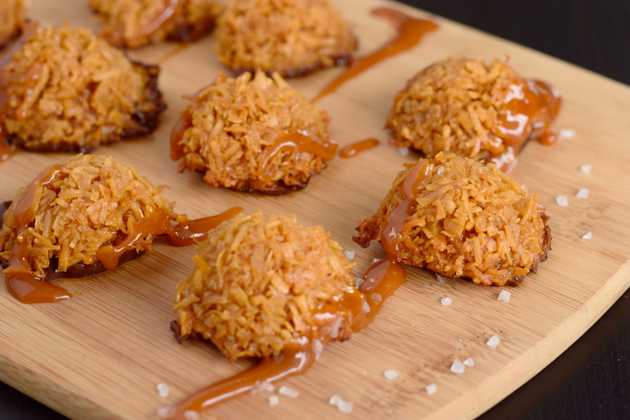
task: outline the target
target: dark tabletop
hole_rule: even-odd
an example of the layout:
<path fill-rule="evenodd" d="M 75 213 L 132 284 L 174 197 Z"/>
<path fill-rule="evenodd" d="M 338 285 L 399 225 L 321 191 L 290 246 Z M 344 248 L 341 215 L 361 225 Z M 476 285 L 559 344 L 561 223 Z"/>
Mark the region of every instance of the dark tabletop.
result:
<path fill-rule="evenodd" d="M 574 63 L 626 83 L 630 83 L 630 1 L 557 0 L 518 2 L 495 0 L 408 0 L 407 3 L 528 46 Z M 630 419 L 630 292 L 627 292 L 593 327 L 568 350 L 538 375 L 484 415 L 483 420 L 506 419 Z M 62 417 L 33 400 L 0 382 L 0 419 L 53 419 Z"/>

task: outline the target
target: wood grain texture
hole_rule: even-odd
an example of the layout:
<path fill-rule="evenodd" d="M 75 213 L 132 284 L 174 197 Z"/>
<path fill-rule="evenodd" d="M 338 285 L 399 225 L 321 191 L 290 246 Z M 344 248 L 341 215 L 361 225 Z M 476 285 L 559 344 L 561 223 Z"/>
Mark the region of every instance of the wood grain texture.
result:
<path fill-rule="evenodd" d="M 370 136 L 388 139 L 382 128 L 393 96 L 416 71 L 434 61 L 457 55 L 486 58 L 509 56 L 520 73 L 549 80 L 562 91 L 565 102 L 557 127 L 574 129 L 578 135 L 551 148 L 533 144 L 526 149 L 513 176 L 538 194 L 549 212 L 554 240 L 550 259 L 518 288 L 512 288 L 512 302 L 504 305 L 496 300 L 499 289 L 478 287 L 460 280 L 440 284 L 427 272 L 409 268 L 409 280 L 386 305 L 374 324 L 345 343 L 329 345 L 319 363 L 305 375 L 285 382 L 300 391 L 299 399 L 282 398 L 279 406 L 270 408 L 262 395 L 249 395 L 225 404 L 207 414 L 227 419 L 256 418 L 347 418 L 326 403 L 334 392 L 354 403 L 353 418 L 467 418 L 478 415 L 530 378 L 578 338 L 630 284 L 630 195 L 629 88 L 541 54 L 438 18 L 441 28 L 411 52 L 390 61 L 345 86 L 320 104 L 331 113 L 333 138 L 342 145 Z M 59 281 L 76 296 L 66 304 L 23 306 L 0 289 L 0 379 L 72 418 L 152 418 L 163 403 L 176 401 L 200 387 L 243 369 L 247 364 L 230 365 L 210 346 L 196 342 L 177 345 L 169 330 L 175 284 L 191 270 L 194 249 L 157 245 L 152 253 L 92 279 Z M 163 64 L 161 83 L 169 107 L 158 132 L 148 138 L 98 150 L 138 167 L 153 183 L 171 186 L 166 195 L 177 202 L 177 209 L 196 217 L 237 205 L 274 213 L 296 213 L 304 224 L 323 224 L 343 246 L 357 250 L 358 270 L 380 253 L 377 246 L 362 251 L 350 241 L 356 224 L 376 209 L 402 164 L 414 157 L 400 157 L 395 149 L 385 145 L 350 160 L 336 160 L 303 191 L 278 198 L 209 189 L 196 174 L 176 174 L 176 164 L 168 159 L 168 133 L 184 104 L 183 97 L 211 81 L 220 68 L 213 55 L 211 37 L 180 51 Z M 362 51 L 372 51 L 393 33 L 388 24 L 369 16 L 370 7 L 384 3 L 370 0 L 348 0 L 335 2 L 358 31 Z M 10 198 L 44 166 L 68 156 L 21 153 L 0 166 L 0 198 Z M 33 0 L 32 17 L 51 23 L 96 26 L 84 0 Z M 340 70 L 332 70 L 290 83 L 310 97 Z M 131 55 L 152 62 L 177 48 L 174 44 L 149 47 Z M 477 365 L 459 377 L 448 370 L 453 358 L 473 357 Z M 155 384 L 169 383 L 172 395 L 162 401 L 156 394 Z M 503 343 L 494 351 L 484 346 L 487 336 L 500 334 Z M 557 193 L 570 196 L 570 208 L 558 208 L 552 200 Z M 591 197 L 583 202 L 572 197 L 581 185 L 591 189 Z M 384 369 L 397 369 L 402 376 L 392 384 L 383 378 Z M 585 162 L 593 163 L 593 175 L 585 176 L 576 169 Z M 427 398 L 423 386 L 436 382 L 439 392 Z M 439 298 L 448 295 L 455 301 L 450 307 L 439 306 Z M 582 241 L 582 233 L 592 230 L 593 241 Z"/>

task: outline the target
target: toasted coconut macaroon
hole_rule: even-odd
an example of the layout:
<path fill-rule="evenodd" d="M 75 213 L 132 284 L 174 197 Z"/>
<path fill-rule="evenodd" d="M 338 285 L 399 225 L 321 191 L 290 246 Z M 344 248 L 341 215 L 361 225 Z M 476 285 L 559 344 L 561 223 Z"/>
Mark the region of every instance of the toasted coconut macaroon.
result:
<path fill-rule="evenodd" d="M 102 35 L 112 45 L 123 48 L 134 48 L 166 40 L 171 41 L 194 41 L 210 32 L 214 25 L 216 17 L 220 11 L 220 5 L 214 0 L 90 0 L 90 6 L 102 19 L 103 24 Z"/>
<path fill-rule="evenodd" d="M 172 134 L 171 157 L 175 160 L 181 159 L 181 170 L 187 169 L 203 173 L 205 182 L 214 187 L 222 187 L 239 191 L 255 191 L 272 194 L 280 194 L 305 187 L 313 174 L 318 174 L 335 155 L 337 145 L 329 140 L 328 123 L 328 114 L 304 98 L 292 88 L 277 74 L 270 78 L 260 71 L 255 76 L 247 72 L 235 79 L 220 74 L 213 83 L 199 92 L 184 112 Z"/>
<path fill-rule="evenodd" d="M 146 222 L 153 220 L 157 226 L 163 221 L 175 221 L 179 219 L 172 211 L 172 204 L 161 197 L 161 189 L 154 186 L 132 168 L 117 162 L 110 157 L 98 155 L 78 155 L 65 163 L 48 168 L 28 186 L 18 194 L 4 213 L 0 230 L 0 261 L 11 272 L 22 270 L 31 274 L 34 279 L 41 280 L 58 276 L 79 277 L 114 268 L 120 261 L 148 251 L 157 231 Z"/>
<path fill-rule="evenodd" d="M 58 28 L 33 25 L 26 29 L 18 49 L 11 56 L 10 62 L 0 70 L 0 129 L 10 142 L 26 149 L 37 151 L 82 151 L 92 149 L 102 144 L 117 142 L 126 138 L 148 134 L 156 128 L 159 115 L 165 107 L 157 85 L 159 68 L 130 61 L 122 52 L 110 46 L 102 39 L 95 37 L 89 30 L 65 26 Z"/>
<path fill-rule="evenodd" d="M 3 0 L 0 4 L 0 49 L 7 44 L 20 34 L 21 31 L 24 24 L 24 17 L 25 9 L 23 0 Z"/>
<path fill-rule="evenodd" d="M 395 98 L 387 124 L 393 136 L 393 143 L 400 147 L 410 147 L 431 158 L 442 151 L 448 151 L 487 162 L 493 160 L 499 167 L 508 167 L 527 140 L 533 138 L 541 140 L 549 139 L 551 125 L 559 113 L 561 102 L 558 92 L 545 82 L 522 78 L 505 62 L 497 60 L 488 63 L 478 60 L 459 58 L 438 62 L 420 71 Z"/>
<path fill-rule="evenodd" d="M 367 247 L 372 240 L 379 240 L 390 257 L 401 263 L 428 269 L 447 277 L 467 278 L 478 284 L 498 286 L 515 283 L 537 267 L 545 259 L 550 248 L 551 236 L 544 209 L 533 195 L 528 194 L 523 187 L 492 165 L 454 154 L 441 152 L 431 159 L 420 159 L 415 165 L 409 166 L 398 175 L 376 214 L 358 225 L 355 242 Z"/>
<path fill-rule="evenodd" d="M 231 0 L 217 21 L 216 37 L 219 61 L 236 72 L 260 70 L 270 73 L 277 72 L 286 77 L 295 77 L 304 75 L 319 69 L 348 64 L 358 45 L 357 40 L 347 24 L 328 0 Z"/>
<path fill-rule="evenodd" d="M 326 305 L 340 299 L 343 294 L 353 290 L 352 265 L 344 256 L 341 248 L 321 226 L 306 227 L 297 223 L 294 217 L 273 217 L 255 213 L 237 217 L 221 225 L 208 235 L 208 239 L 199 245 L 198 254 L 194 257 L 195 267 L 193 273 L 178 285 L 176 302 L 178 339 L 193 336 L 212 341 L 227 358 L 255 357 L 262 358 L 278 355 L 290 345 L 294 345 L 303 338 L 322 335 L 314 332 L 318 327 L 317 315 Z M 350 337 L 350 319 L 342 318 L 330 334 L 328 340 L 342 340 Z"/>

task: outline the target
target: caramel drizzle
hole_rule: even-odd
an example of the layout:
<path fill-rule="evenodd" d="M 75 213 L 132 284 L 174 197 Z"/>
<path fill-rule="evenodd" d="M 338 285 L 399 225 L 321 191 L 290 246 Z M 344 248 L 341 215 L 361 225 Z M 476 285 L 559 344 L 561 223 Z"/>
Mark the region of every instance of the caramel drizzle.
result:
<path fill-rule="evenodd" d="M 17 234 L 9 265 L 4 271 L 7 290 L 20 302 L 29 304 L 55 302 L 69 298 L 70 294 L 63 288 L 56 286 L 36 277 L 30 267 L 28 247 L 22 235 L 34 221 L 38 203 L 43 191 L 55 178 L 59 174 L 60 165 L 55 165 L 41 172 L 27 187 L 22 197 L 7 210 L 4 218 L 13 216 L 17 229 Z"/>
<path fill-rule="evenodd" d="M 100 248 L 97 252 L 96 257 L 108 271 L 116 269 L 122 256 L 128 252 L 132 251 L 142 243 L 147 241 L 151 242 L 155 236 L 167 236 L 171 245 L 176 246 L 186 246 L 191 245 L 206 238 L 209 231 L 215 228 L 224 221 L 228 220 L 242 211 L 240 207 L 234 207 L 218 215 L 194 220 L 174 226 L 171 222 L 173 213 L 160 209 L 151 209 L 148 214 L 133 225 L 131 230 L 121 242 L 115 245 L 107 245 Z"/>
<path fill-rule="evenodd" d="M 413 17 L 395 9 L 384 7 L 372 9 L 371 14 L 377 17 L 382 18 L 388 21 L 395 27 L 397 34 L 381 48 L 366 56 L 356 59 L 350 67 L 349 67 L 322 89 L 320 93 L 313 100 L 318 101 L 324 97 L 334 92 L 343 84 L 365 72 L 376 65 L 384 61 L 409 50 L 416 47 L 425 35 L 438 29 L 438 25 L 432 21 Z"/>
<path fill-rule="evenodd" d="M 148 24 L 141 28 L 141 30 L 138 35 L 138 37 L 149 37 L 158 30 L 175 15 L 175 13 L 179 4 L 179 0 L 167 0 L 167 3 L 157 16 L 150 20 Z"/>
<path fill-rule="evenodd" d="M 341 148 L 339 152 L 339 156 L 344 159 L 347 159 L 355 156 L 365 151 L 378 147 L 380 143 L 378 139 L 372 138 L 368 138 L 363 140 L 347 145 Z"/>
<path fill-rule="evenodd" d="M 319 357 L 325 343 L 336 338 L 344 324 L 348 325 L 353 332 L 358 332 L 370 324 L 385 302 L 405 280 L 405 270 L 390 259 L 376 262 L 366 270 L 363 282 L 358 290 L 352 289 L 345 292 L 336 299 L 323 306 L 315 315 L 316 328 L 311 338 L 303 337 L 285 349 L 279 356 L 262 359 L 253 367 L 209 386 L 195 393 L 172 407 L 172 418 L 185 420 L 184 413 L 189 410 L 200 411 L 243 394 L 254 389 L 259 384 L 265 382 L 271 383 L 295 375 L 305 373 Z"/>
<path fill-rule="evenodd" d="M 338 147 L 336 143 L 332 142 L 328 142 L 320 143 L 307 134 L 302 132 L 296 132 L 294 133 L 284 133 L 277 137 L 272 145 L 265 150 L 261 166 L 264 170 L 272 159 L 283 150 L 288 149 L 293 149 L 297 152 L 305 152 L 322 158 L 327 161 L 334 158 Z"/>

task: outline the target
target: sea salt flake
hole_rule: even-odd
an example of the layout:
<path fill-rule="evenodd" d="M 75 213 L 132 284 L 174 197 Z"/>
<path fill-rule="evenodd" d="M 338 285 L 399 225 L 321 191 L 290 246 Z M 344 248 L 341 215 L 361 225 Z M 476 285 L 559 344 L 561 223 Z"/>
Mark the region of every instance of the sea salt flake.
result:
<path fill-rule="evenodd" d="M 498 295 L 497 300 L 504 303 L 509 303 L 511 299 L 512 293 L 506 290 L 501 290 Z"/>
<path fill-rule="evenodd" d="M 356 251 L 347 249 L 349 250 L 344 250 L 344 254 L 347 259 L 351 261 L 354 260 L 354 259 L 356 255 Z"/>
<path fill-rule="evenodd" d="M 398 148 L 398 151 L 399 155 L 405 157 L 409 155 L 409 149 L 407 148 L 401 147 L 403 148 Z"/>
<path fill-rule="evenodd" d="M 448 306 L 452 304 L 453 303 L 453 299 L 450 297 L 446 296 L 441 298 L 440 299 L 440 304 L 444 306 Z"/>
<path fill-rule="evenodd" d="M 356 275 L 354 281 L 355 279 L 355 287 L 358 288 L 360 287 L 363 281 L 363 279 L 360 275 Z"/>
<path fill-rule="evenodd" d="M 200 420 L 200 415 L 198 412 L 190 410 L 188 410 L 184 412 L 184 416 L 185 420 Z"/>
<path fill-rule="evenodd" d="M 555 197 L 555 201 L 558 206 L 561 207 L 565 208 L 569 206 L 569 202 L 567 196 L 565 195 L 559 195 Z"/>
<path fill-rule="evenodd" d="M 163 383 L 160 383 L 156 385 L 156 389 L 160 397 L 164 398 L 168 397 L 169 393 L 170 393 L 170 389 L 168 385 Z"/>
<path fill-rule="evenodd" d="M 172 405 L 168 405 L 166 406 L 160 407 L 157 412 L 158 417 L 161 418 L 168 418 L 173 416 L 175 412 L 175 407 Z"/>
<path fill-rule="evenodd" d="M 499 336 L 496 335 L 490 336 L 486 342 L 486 346 L 493 349 L 497 348 L 500 343 L 501 343 L 501 339 Z"/>
<path fill-rule="evenodd" d="M 441 274 L 435 273 L 436 278 L 439 283 L 441 284 L 445 284 L 446 282 L 446 277 L 439 275 Z"/>
<path fill-rule="evenodd" d="M 590 175 L 592 171 L 592 165 L 590 164 L 582 164 L 579 168 L 579 169 L 581 173 L 586 175 Z"/>
<path fill-rule="evenodd" d="M 572 138 L 576 136 L 576 132 L 574 130 L 570 129 L 561 129 L 559 132 L 559 136 L 563 138 Z"/>
<path fill-rule="evenodd" d="M 269 406 L 273 407 L 278 405 L 280 401 L 279 397 L 276 395 L 272 395 L 268 397 L 268 402 Z"/>
<path fill-rule="evenodd" d="M 286 386 L 282 385 L 278 390 L 278 394 L 291 398 L 297 398 L 299 395 L 299 391 L 293 388 Z"/>
<path fill-rule="evenodd" d="M 434 383 L 430 384 L 425 387 L 426 394 L 430 396 L 435 394 L 437 391 L 437 385 Z"/>
<path fill-rule="evenodd" d="M 463 374 L 465 371 L 465 365 L 459 359 L 455 359 L 452 364 L 450 368 L 451 372 L 459 375 Z"/>
<path fill-rule="evenodd" d="M 350 402 L 346 401 L 340 396 L 336 394 L 329 398 L 329 404 L 335 406 L 338 410 L 339 411 L 345 414 L 348 414 L 352 412 L 353 408 L 353 404 Z"/>
<path fill-rule="evenodd" d="M 390 381 L 394 381 L 398 379 L 400 375 L 399 372 L 393 369 L 388 369 L 384 371 L 383 374 L 386 379 Z"/>
<path fill-rule="evenodd" d="M 582 235 L 582 239 L 585 240 L 592 240 L 593 236 L 591 231 L 589 231 Z"/>
<path fill-rule="evenodd" d="M 256 385 L 253 391 L 254 393 L 265 392 L 270 392 L 268 393 L 274 392 L 275 388 L 273 384 L 268 381 L 261 381 L 256 384 Z"/>
<path fill-rule="evenodd" d="M 466 367 L 473 367 L 475 366 L 475 362 L 473 358 L 469 357 L 464 360 L 463 363 Z"/>
<path fill-rule="evenodd" d="M 590 194 L 590 190 L 589 189 L 585 187 L 580 187 L 576 194 L 576 198 L 584 200 L 588 199 Z"/>

